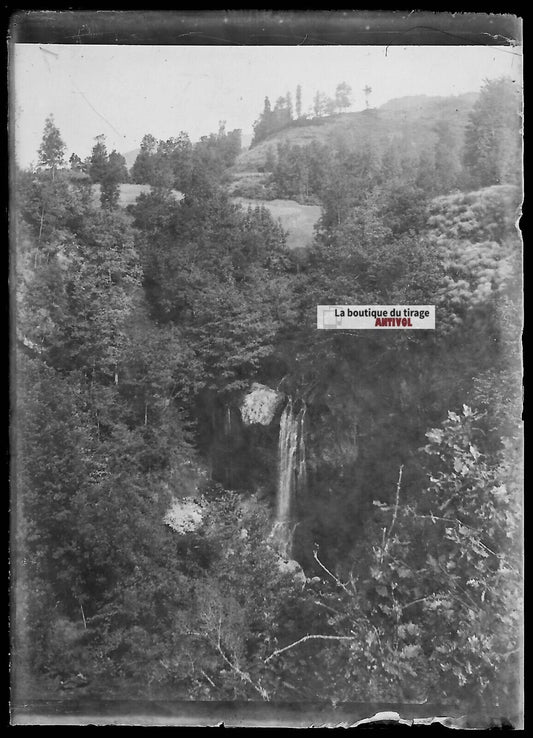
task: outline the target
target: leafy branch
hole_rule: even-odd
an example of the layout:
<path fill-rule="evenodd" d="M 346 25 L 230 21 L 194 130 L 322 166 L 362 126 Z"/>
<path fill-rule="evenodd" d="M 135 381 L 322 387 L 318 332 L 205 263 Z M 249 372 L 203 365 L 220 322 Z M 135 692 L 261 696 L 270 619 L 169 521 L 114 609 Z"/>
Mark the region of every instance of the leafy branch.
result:
<path fill-rule="evenodd" d="M 309 634 L 280 649 L 276 650 L 263 661 L 267 663 L 273 658 L 278 655 L 293 648 L 302 643 L 311 640 L 320 640 L 343 641 L 350 641 L 357 640 L 359 636 L 339 636 L 316 634 Z"/>
<path fill-rule="evenodd" d="M 400 491 L 404 465 L 402 464 L 399 469 L 399 474 L 396 489 L 395 505 L 394 507 L 391 524 L 387 533 L 384 528 L 383 535 L 382 551 L 380 559 L 380 564 L 388 551 L 391 536 L 397 517 L 399 506 Z"/>
<path fill-rule="evenodd" d="M 350 596 L 353 594 L 348 590 L 346 585 L 342 582 L 322 563 L 318 557 L 318 544 L 315 543 L 315 547 L 313 553 L 313 557 L 319 565 L 332 579 L 340 587 Z"/>

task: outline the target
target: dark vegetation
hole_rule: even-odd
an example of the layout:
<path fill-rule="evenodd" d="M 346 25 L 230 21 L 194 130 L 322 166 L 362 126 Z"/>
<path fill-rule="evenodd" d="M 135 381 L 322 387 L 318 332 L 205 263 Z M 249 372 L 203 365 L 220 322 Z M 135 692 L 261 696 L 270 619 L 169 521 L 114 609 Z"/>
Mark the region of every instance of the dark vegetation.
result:
<path fill-rule="evenodd" d="M 289 126 L 305 126 L 310 123 L 316 124 L 320 118 L 347 110 L 352 104 L 351 99 L 352 91 L 348 83 L 342 82 L 337 85 L 333 98 L 320 91 L 316 92 L 313 99 L 313 104 L 309 110 L 304 112 L 302 106 L 302 89 L 299 84 L 296 89 L 294 106 L 291 93 L 287 92 L 285 96 L 279 96 L 273 109 L 269 98 L 265 97 L 263 110 L 254 125 L 254 136 L 252 142 L 252 147 L 256 145 L 265 139 Z M 372 90 L 367 85 L 365 92 L 368 108 L 368 95 Z"/>
<path fill-rule="evenodd" d="M 343 145 L 274 148 L 269 170 L 278 196 L 319 202 L 323 209 L 312 248 L 299 258 L 285 248 L 285 233 L 263 207 L 243 209 L 230 201 L 223 184 L 240 148 L 239 133 L 220 131 L 192 146 L 185 133 L 164 143 L 146 135 L 130 179 L 153 186 L 126 212 L 118 207 L 117 186 L 127 177 L 119 154 L 108 154 L 100 137 L 87 163 L 74 159 L 66 169 L 60 131 L 47 120 L 36 171 L 18 171 L 13 225 L 17 274 L 16 434 L 14 440 L 17 629 L 13 651 L 17 699 L 79 695 L 190 699 L 314 699 L 458 702 L 509 716 L 516 708 L 520 637 L 521 527 L 520 504 L 520 244 L 514 223 L 520 201 L 519 108 L 511 82 L 488 82 L 473 108 L 465 138 L 452 136 L 447 120 L 436 121 L 436 146 L 415 156 L 400 146 Z M 298 501 L 295 555 L 308 577 L 305 584 L 282 566 L 268 542 L 275 483 L 275 440 L 266 434 L 246 443 L 241 427 L 228 439 L 221 430 L 225 408 L 234 408 L 251 381 L 264 382 L 308 403 L 308 491 Z M 437 304 L 436 331 L 316 331 L 316 304 Z M 163 522 L 173 499 L 202 498 L 205 512 L 199 528 L 180 534 Z M 90 197 L 93 182 L 102 184 L 101 208 Z M 185 193 L 179 203 L 170 194 L 173 187 Z"/>

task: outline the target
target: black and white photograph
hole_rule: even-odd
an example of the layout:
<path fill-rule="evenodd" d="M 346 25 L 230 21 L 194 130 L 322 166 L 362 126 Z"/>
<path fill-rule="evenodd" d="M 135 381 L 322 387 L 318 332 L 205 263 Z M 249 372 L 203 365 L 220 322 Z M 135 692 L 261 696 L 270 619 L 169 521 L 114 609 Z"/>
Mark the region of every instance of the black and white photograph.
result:
<path fill-rule="evenodd" d="M 523 577 L 522 302 L 523 94 L 521 20 L 513 15 L 286 11 L 19 11 L 12 16 L 9 39 L 11 475 L 10 704 L 12 725 L 111 725 L 335 727 L 436 724 L 457 728 L 523 727 Z"/>

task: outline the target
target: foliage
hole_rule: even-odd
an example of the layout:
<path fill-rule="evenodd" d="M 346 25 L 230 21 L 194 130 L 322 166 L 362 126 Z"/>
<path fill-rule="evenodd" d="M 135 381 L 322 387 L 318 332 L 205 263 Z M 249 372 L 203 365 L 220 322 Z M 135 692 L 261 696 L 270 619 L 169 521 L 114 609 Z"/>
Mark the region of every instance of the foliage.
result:
<path fill-rule="evenodd" d="M 278 558 L 267 542 L 269 522 L 264 510 L 252 497 L 244 502 L 236 494 L 224 493 L 211 500 L 202 528 L 190 537 L 189 550 L 200 568 L 193 584 L 193 609 L 188 638 L 182 638 L 181 650 L 190 654 L 191 674 L 197 685 L 192 694 L 197 699 L 265 699 L 271 699 L 280 685 L 280 676 L 264 662 L 275 647 L 277 640 L 297 631 L 310 604 L 290 574 L 278 567 Z M 172 673 L 183 670 L 178 652 L 168 654 L 167 667 Z M 195 566 L 189 560 L 189 571 Z"/>
<path fill-rule="evenodd" d="M 263 110 L 257 121 L 254 124 L 254 134 L 251 146 L 254 146 L 270 135 L 282 129 L 288 125 L 292 119 L 292 114 L 287 104 L 286 98 L 279 97 L 273 110 L 269 98 L 265 97 Z"/>
<path fill-rule="evenodd" d="M 83 162 L 79 156 L 75 153 L 74 153 L 70 156 L 69 161 L 70 164 L 72 169 L 76 171 L 83 171 L 84 166 Z"/>
<path fill-rule="evenodd" d="M 170 322 L 183 327 L 183 334 L 192 346 L 202 370 L 195 378 L 198 383 L 213 389 L 226 390 L 244 385 L 245 377 L 256 371 L 262 358 L 268 355 L 277 324 L 270 284 L 263 276 L 283 272 L 287 259 L 283 246 L 283 234 L 264 207 L 244 213 L 220 194 L 205 197 L 200 208 L 198 199 L 186 197 L 176 209 L 176 219 L 151 243 L 145 264 L 145 282 L 153 316 L 160 322 Z M 147 198 L 140 205 L 146 218 Z M 157 198 L 153 195 L 151 205 L 158 207 Z"/>
<path fill-rule="evenodd" d="M 277 151 L 277 156 L 267 159 L 267 163 L 272 169 L 270 181 L 276 197 L 295 199 L 299 202 L 306 203 L 314 203 L 322 193 L 324 179 L 329 172 L 331 152 L 328 147 L 313 143 L 305 147 L 296 145 L 292 146 L 287 142 L 278 144 Z"/>
<path fill-rule="evenodd" d="M 496 80 L 487 80 L 471 114 L 465 138 L 464 161 L 470 175 L 473 187 L 484 187 L 500 184 L 521 184 L 521 171 L 520 102 L 519 89 L 510 78 L 501 78 Z"/>
<path fill-rule="evenodd" d="M 302 88 L 300 84 L 298 84 L 296 90 L 295 110 L 296 114 L 296 119 L 301 118 L 302 112 Z"/>
<path fill-rule="evenodd" d="M 351 97 L 352 91 L 350 86 L 346 82 L 342 82 L 337 85 L 335 92 L 335 104 L 336 108 L 340 111 L 345 110 L 351 106 Z"/>
<path fill-rule="evenodd" d="M 286 234 L 265 207 L 243 209 L 222 189 L 240 149 L 240 131 L 220 130 L 193 145 L 185 133 L 163 142 L 145 135 L 131 177 L 152 187 L 126 210 L 117 209 L 116 184 L 126 176 L 123 158 L 98 137 L 89 164 L 90 179 L 101 183 L 102 209 L 92 202 L 90 181 L 77 157 L 62 170 L 62 141 L 51 120 L 46 123 L 40 171 L 17 173 L 14 227 L 17 243 L 17 363 L 15 463 L 17 490 L 17 604 L 21 626 L 14 653 L 35 684 L 42 682 L 46 697 L 62 698 L 75 688 L 80 695 L 197 699 L 299 699 L 434 701 L 513 712 L 520 641 L 520 320 L 520 249 L 514 222 L 520 191 L 509 183 L 466 192 L 470 176 L 484 178 L 487 157 L 470 158 L 466 173 L 460 166 L 460 129 L 444 116 L 426 141 L 412 148 L 403 134 L 352 141 L 342 134 L 323 144 L 279 145 L 267 159 L 268 193 L 323 205 L 314 245 L 299 255 L 286 249 Z M 295 555 L 300 562 L 282 562 L 271 546 L 271 493 L 275 486 L 276 428 L 246 428 L 238 421 L 237 407 L 251 381 L 265 382 L 305 404 L 306 488 L 296 501 Z M 316 304 L 438 304 L 436 331 L 352 332 L 315 330 Z M 271 135 L 263 125 L 302 125 L 301 90 L 296 93 L 294 114 L 290 93 L 266 105 L 255 135 Z M 185 498 L 202 510 L 202 522 L 181 533 L 167 525 L 169 508 Z M 348 106 L 349 89 L 338 85 L 336 110 Z M 172 187 L 186 193 L 178 202 Z"/>
<path fill-rule="evenodd" d="M 293 108 L 291 92 L 287 92 L 285 96 L 280 96 L 277 100 L 273 109 L 269 98 L 265 97 L 263 110 L 254 125 L 254 134 L 251 146 L 255 146 L 265 139 L 293 124 L 304 121 L 306 117 L 302 113 L 302 87 L 298 84 L 296 90 L 295 117 Z M 336 88 L 334 97 L 330 98 L 322 92 L 317 92 L 314 97 L 313 112 L 316 117 L 332 114 L 346 110 L 351 106 L 351 100 L 352 90 L 346 82 L 340 82 Z"/>
<path fill-rule="evenodd" d="M 140 150 L 132 167 L 131 172 L 131 178 L 134 183 L 141 184 L 151 182 L 155 174 L 155 159 L 154 155 L 157 147 L 157 140 L 150 134 L 146 134 L 143 138 L 140 145 Z"/>
<path fill-rule="evenodd" d="M 103 208 L 108 210 L 117 208 L 120 194 L 119 184 L 123 182 L 127 182 L 129 178 L 125 160 L 123 156 L 114 149 L 108 156 L 105 140 L 105 136 L 102 134 L 96 137 L 96 143 L 92 151 L 88 164 L 88 172 L 92 182 L 101 184 L 101 191 L 100 200 Z"/>
<path fill-rule="evenodd" d="M 488 305 L 493 308 L 509 295 L 517 299 L 516 286 L 521 270 L 520 246 L 514 220 L 518 202 L 518 189 L 508 185 L 488 188 L 478 191 L 437 198 L 430 204 L 427 221 L 430 239 L 439 247 L 445 270 L 442 284 L 437 291 L 437 301 L 441 304 L 445 303 L 454 309 L 444 318 L 450 327 L 463 329 L 464 323 L 485 322 Z M 501 323 L 495 319 L 492 324 L 496 327 Z"/>
<path fill-rule="evenodd" d="M 89 165 L 88 172 L 93 183 L 101 183 L 105 175 L 107 167 L 108 157 L 107 149 L 104 134 L 100 134 L 95 139 L 96 142 L 92 150 L 89 160 Z"/>
<path fill-rule="evenodd" d="M 345 576 L 322 569 L 321 603 L 330 613 L 328 633 L 347 637 L 345 643 L 322 643 L 322 654 L 314 654 L 315 669 L 326 671 L 323 695 L 333 694 L 340 699 L 447 702 L 503 714 L 512 714 L 517 705 L 516 660 L 520 645 L 520 581 L 521 577 L 519 476 L 509 446 L 499 458 L 491 460 L 481 451 L 483 438 L 478 429 L 480 416 L 464 405 L 461 415 L 451 412 L 441 426 L 426 432 L 429 442 L 424 451 L 431 459 L 428 481 L 421 495 L 412 496 L 401 487 L 401 471 L 392 505 L 376 500 L 377 516 L 371 533 L 372 549 L 354 551 L 353 562 L 359 561 Z M 290 663 L 293 655 L 288 653 L 282 657 Z"/>
<path fill-rule="evenodd" d="M 104 676 L 111 661 L 99 662 L 123 625 L 107 616 L 124 598 L 133 597 L 140 609 L 153 608 L 153 600 L 143 600 L 131 590 L 132 580 L 152 579 L 155 583 L 158 557 L 168 544 L 161 535 L 155 541 L 148 531 L 160 524 L 169 495 L 162 481 L 173 482 L 178 489 L 195 484 L 190 434 L 176 404 L 173 369 L 155 361 L 155 345 L 137 345 L 131 331 L 132 315 L 138 312 L 140 271 L 127 218 L 117 213 L 94 210 L 89 197 L 80 197 L 77 188 L 61 175 L 50 185 L 39 178 L 20 188 L 20 213 L 28 215 L 28 223 L 21 222 L 16 232 L 20 240 L 18 334 L 23 350 L 18 361 L 18 423 L 16 476 L 20 525 L 24 535 L 16 550 L 22 565 L 18 596 L 27 602 L 26 631 L 28 651 L 25 667 L 59 685 L 83 673 L 82 687 L 94 678 Z M 45 186 L 49 215 L 44 228 L 34 213 L 34 191 L 41 195 Z"/>
<path fill-rule="evenodd" d="M 439 168 L 425 156 L 417 158 L 410 153 L 400 155 L 396 146 L 390 146 L 384 149 L 371 144 L 365 148 L 354 149 L 341 138 L 333 144 L 324 144 L 314 141 L 306 145 L 292 144 L 288 141 L 278 143 L 276 158 L 269 148 L 264 169 L 272 172 L 267 181 L 278 197 L 295 199 L 303 203 L 321 202 L 324 209 L 322 224 L 328 228 L 340 225 L 350 212 L 352 207 L 359 205 L 374 192 L 374 199 L 379 198 L 381 205 L 381 216 L 395 233 L 421 227 L 424 219 L 426 201 L 431 194 L 448 190 L 458 175 L 448 161 L 445 167 L 439 159 Z M 440 173 L 442 168 L 446 170 L 446 178 Z M 450 159 L 454 154 L 453 147 L 450 151 Z"/>
<path fill-rule="evenodd" d="M 65 145 L 61 138 L 59 129 L 55 126 L 53 116 L 49 116 L 46 121 L 41 145 L 38 152 L 39 156 L 39 165 L 44 168 L 50 170 L 53 179 L 58 168 L 64 163 Z"/>
<path fill-rule="evenodd" d="M 17 207 L 22 218 L 31 230 L 32 236 L 40 246 L 37 251 L 42 257 L 57 239 L 61 240 L 65 231 L 77 232 L 81 228 L 84 216 L 90 206 L 91 194 L 90 188 L 85 178 L 78 178 L 67 171 L 60 169 L 51 180 L 45 172 L 25 173 L 17 179 L 16 187 Z"/>
<path fill-rule="evenodd" d="M 115 209 L 118 205 L 119 197 L 120 193 L 119 184 L 128 181 L 128 175 L 124 157 L 114 150 L 109 155 L 105 170 L 101 180 L 101 202 L 103 207 L 109 209 Z"/>
<path fill-rule="evenodd" d="M 132 168 L 132 181 L 141 184 L 148 184 L 157 189 L 169 190 L 174 188 L 184 193 L 191 193 L 222 179 L 226 170 L 233 164 L 241 148 L 241 130 L 225 131 L 225 123 L 221 122 L 218 133 L 202 137 L 196 144 L 192 144 L 187 133 L 182 131 L 177 137 L 158 141 L 150 134 L 145 135 L 141 143 L 140 151 Z"/>

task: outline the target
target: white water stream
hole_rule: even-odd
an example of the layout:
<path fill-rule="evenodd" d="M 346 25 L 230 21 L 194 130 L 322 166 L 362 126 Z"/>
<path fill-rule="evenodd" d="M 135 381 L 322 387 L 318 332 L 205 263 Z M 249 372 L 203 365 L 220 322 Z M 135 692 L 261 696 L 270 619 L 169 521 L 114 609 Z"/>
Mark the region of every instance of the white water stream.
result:
<path fill-rule="evenodd" d="M 272 536 L 281 555 L 287 558 L 291 557 L 292 539 L 295 526 L 293 520 L 295 495 L 304 490 L 306 481 L 306 464 L 304 428 L 306 409 L 305 403 L 297 414 L 294 411 L 292 399 L 289 399 L 280 419 L 280 427 L 278 449 L 278 477 L 275 524 L 272 532 Z"/>

